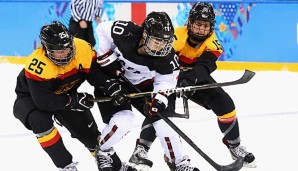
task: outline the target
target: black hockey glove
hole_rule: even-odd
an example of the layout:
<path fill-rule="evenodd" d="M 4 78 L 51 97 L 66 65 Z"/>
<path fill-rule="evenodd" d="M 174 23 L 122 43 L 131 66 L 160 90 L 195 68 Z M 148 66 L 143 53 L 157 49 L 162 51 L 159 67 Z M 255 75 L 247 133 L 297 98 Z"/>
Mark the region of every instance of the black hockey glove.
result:
<path fill-rule="evenodd" d="M 107 80 L 104 87 L 104 93 L 107 95 L 112 97 L 113 99 L 112 101 L 114 106 L 124 105 L 128 103 L 130 100 L 130 99 L 127 94 L 127 92 L 123 89 L 121 85 L 117 80 L 113 79 L 109 80 Z"/>
<path fill-rule="evenodd" d="M 120 73 L 122 73 L 125 71 L 122 68 L 122 66 L 118 59 L 118 58 L 115 53 L 111 50 L 106 53 L 98 57 L 97 58 L 97 63 L 103 68 L 105 72 L 109 74 L 113 77 L 118 77 Z"/>
<path fill-rule="evenodd" d="M 191 73 L 193 72 L 186 71 L 184 72 L 180 72 L 178 79 L 178 87 L 182 87 L 195 86 L 197 82 L 197 78 L 196 78 L 195 74 Z M 194 94 L 195 91 L 183 91 L 179 93 L 177 93 L 177 97 L 184 97 L 188 99 L 192 94 Z"/>
<path fill-rule="evenodd" d="M 90 99 L 94 97 L 90 94 L 86 93 L 70 93 L 72 94 L 67 94 L 69 98 L 69 100 L 65 107 L 67 109 L 69 109 L 75 111 L 84 111 L 90 109 L 94 106 L 94 102 L 89 101 L 88 99 Z"/>
<path fill-rule="evenodd" d="M 161 112 L 166 109 L 168 101 L 167 97 L 166 96 L 166 95 L 159 93 L 157 94 L 153 97 L 149 107 L 148 114 L 152 116 L 156 116 L 157 114 L 157 113 Z"/>

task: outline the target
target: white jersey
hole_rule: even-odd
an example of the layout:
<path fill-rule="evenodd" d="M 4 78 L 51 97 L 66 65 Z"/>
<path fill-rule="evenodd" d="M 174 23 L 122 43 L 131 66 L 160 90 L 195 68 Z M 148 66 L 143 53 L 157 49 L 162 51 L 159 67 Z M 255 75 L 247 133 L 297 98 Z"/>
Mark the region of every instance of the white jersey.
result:
<path fill-rule="evenodd" d="M 153 91 L 164 90 L 177 87 L 176 86 L 179 72 L 178 67 L 178 58 L 173 50 L 168 56 L 162 57 L 141 56 L 137 52 L 139 42 L 142 37 L 142 28 L 139 26 L 131 22 L 121 21 L 110 21 L 108 22 L 104 22 L 99 24 L 96 30 L 99 42 L 98 54 L 101 55 L 105 54 L 112 49 L 113 53 L 113 56 L 119 60 L 125 72 L 124 73 L 125 76 L 132 84 L 137 85 L 147 80 L 153 79 L 154 89 Z"/>
<path fill-rule="evenodd" d="M 153 90 L 147 90 L 150 91 L 154 91 L 170 89 L 176 87 L 179 72 L 178 59 L 173 49 L 167 56 L 163 57 L 142 56 L 137 53 L 137 49 L 139 48 L 139 42 L 142 38 L 143 31 L 141 27 L 131 22 L 121 21 L 117 21 L 113 22 L 107 22 L 99 24 L 96 30 L 99 42 L 98 54 L 105 59 L 109 59 L 102 62 L 101 66 L 107 65 L 115 60 L 119 60 L 125 72 L 125 76 L 132 84 L 137 85 L 143 83 L 142 85 L 149 80 L 153 80 Z M 166 155 L 169 158 L 175 154 L 175 163 L 180 163 L 183 159 L 183 152 L 180 137 L 164 120 L 160 119 L 155 121 L 149 120 L 156 131 L 156 135 L 160 140 Z M 131 110 L 122 110 L 114 114 L 106 128 L 104 129 L 101 137 L 105 137 L 109 133 L 116 123 L 118 128 L 113 135 L 113 139 L 110 141 L 106 141 L 107 144 L 101 146 L 102 150 L 107 150 L 115 143 L 116 139 L 119 140 L 127 133 L 128 129 L 131 129 L 131 123 L 133 119 L 133 114 Z M 134 100 L 133 105 L 139 112 L 144 113 L 143 105 L 146 103 L 141 100 Z M 167 113 L 175 113 L 173 107 L 169 107 Z M 163 100 L 163 104 L 167 104 L 169 100 L 164 100 L 164 98 L 160 98 L 159 100 Z M 151 85 L 147 86 L 152 89 Z"/>

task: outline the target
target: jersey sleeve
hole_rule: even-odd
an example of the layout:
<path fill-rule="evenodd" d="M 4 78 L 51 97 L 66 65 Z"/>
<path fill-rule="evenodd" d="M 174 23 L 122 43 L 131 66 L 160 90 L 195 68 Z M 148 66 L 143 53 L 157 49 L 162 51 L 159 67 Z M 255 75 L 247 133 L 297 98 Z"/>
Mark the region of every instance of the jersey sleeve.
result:
<path fill-rule="evenodd" d="M 106 82 L 106 80 L 109 80 L 110 78 L 106 73 L 102 67 L 95 61 L 94 61 L 91 66 L 91 68 L 87 78 L 87 80 L 90 85 L 100 89 L 103 88 Z"/>
<path fill-rule="evenodd" d="M 213 32 L 210 36 L 206 41 L 205 43 L 206 45 L 205 44 L 206 48 L 206 51 L 208 51 L 214 54 L 217 58 L 223 53 L 223 49 L 216 36 L 214 30 Z"/>
<path fill-rule="evenodd" d="M 156 92 L 160 90 L 164 90 L 168 89 L 175 88 L 177 84 L 177 81 L 179 73 L 178 57 L 177 56 L 174 52 L 174 49 L 167 58 L 168 59 L 163 58 L 159 58 L 162 60 L 158 62 L 160 65 L 161 66 L 157 65 L 157 66 L 154 79 L 154 91 Z"/>
<path fill-rule="evenodd" d="M 175 88 L 177 84 L 177 79 L 179 74 L 179 70 L 175 70 L 175 71 L 172 72 L 174 73 L 168 74 L 163 75 L 158 73 L 155 74 L 154 83 L 154 87 L 153 91 L 156 92 L 160 90 L 165 90 Z"/>
<path fill-rule="evenodd" d="M 113 39 L 111 35 L 111 31 L 113 24 L 112 20 L 107 22 L 103 22 L 98 25 L 96 29 L 96 33 L 98 40 L 99 45 L 97 51 L 99 56 L 104 54 L 111 50 L 115 49 L 116 46 L 115 45 Z"/>
<path fill-rule="evenodd" d="M 51 82 L 43 82 L 32 80 L 28 78 L 27 77 L 27 82 L 33 102 L 35 103 L 38 109 L 49 112 L 53 112 L 59 110 L 63 110 L 65 106 L 68 101 L 69 100 L 67 95 L 65 94 L 56 94 L 52 91 L 50 91 L 51 89 Z"/>
<path fill-rule="evenodd" d="M 205 49 L 195 63 L 194 67 L 193 68 L 193 74 L 197 76 L 198 80 L 198 82 L 204 81 L 207 77 L 209 75 L 214 71 L 217 69 L 216 60 L 217 62 L 218 57 L 222 54 L 223 50 L 216 36 L 214 31 L 209 38 L 204 42 Z"/>

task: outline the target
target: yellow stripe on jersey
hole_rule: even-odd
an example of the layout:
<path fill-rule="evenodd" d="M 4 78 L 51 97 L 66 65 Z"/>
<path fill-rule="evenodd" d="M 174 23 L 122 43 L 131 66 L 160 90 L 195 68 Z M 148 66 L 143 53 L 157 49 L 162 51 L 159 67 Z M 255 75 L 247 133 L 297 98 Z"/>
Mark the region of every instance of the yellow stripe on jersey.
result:
<path fill-rule="evenodd" d="M 71 75 L 75 73 L 80 69 L 84 69 L 84 72 L 89 72 L 92 60 L 96 57 L 96 52 L 88 43 L 83 40 L 75 38 L 74 39 L 75 46 L 76 51 L 75 56 L 72 60 L 67 66 L 61 67 L 58 66 L 53 63 L 49 58 L 45 56 L 45 51 L 43 47 L 40 47 L 34 51 L 28 57 L 25 66 L 26 76 L 28 76 L 32 79 L 39 80 L 47 80 L 59 77 L 64 78 Z"/>
<path fill-rule="evenodd" d="M 217 39 L 214 30 L 213 32 L 202 44 L 195 48 L 191 47 L 187 42 L 188 34 L 188 30 L 186 26 L 182 26 L 184 27 L 176 27 L 174 31 L 177 38 L 178 39 L 174 41 L 173 47 L 178 54 L 178 56 L 183 58 L 186 60 L 190 60 L 189 61 L 185 61 L 183 62 L 190 63 L 195 62 L 197 58 L 201 56 L 203 52 L 207 51 L 211 51 L 212 52 L 218 57 L 222 54 L 223 50 Z"/>
<path fill-rule="evenodd" d="M 38 142 L 41 143 L 47 142 L 48 141 L 54 138 L 58 133 L 58 132 L 57 128 L 55 128 L 52 130 L 53 131 L 49 133 L 49 134 L 42 137 L 38 138 Z"/>
<path fill-rule="evenodd" d="M 233 117 L 236 115 L 236 110 L 233 110 L 232 112 L 225 114 L 222 116 L 218 116 L 218 118 L 225 119 Z"/>
<path fill-rule="evenodd" d="M 236 112 L 234 109 L 232 112 L 225 114 L 222 116 L 218 116 L 218 121 L 221 123 L 227 123 L 225 124 L 230 123 L 236 120 L 237 119 Z"/>

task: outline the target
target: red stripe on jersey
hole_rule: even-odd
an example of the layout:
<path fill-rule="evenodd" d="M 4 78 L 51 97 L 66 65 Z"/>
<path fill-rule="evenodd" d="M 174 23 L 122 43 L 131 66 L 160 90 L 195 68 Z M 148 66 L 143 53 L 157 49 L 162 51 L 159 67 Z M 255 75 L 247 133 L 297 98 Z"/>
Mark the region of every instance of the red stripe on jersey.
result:
<path fill-rule="evenodd" d="M 137 87 L 142 87 L 146 86 L 151 83 L 154 82 L 154 76 L 152 79 L 146 80 L 138 84 Z"/>
<path fill-rule="evenodd" d="M 110 48 L 110 50 L 103 54 L 98 56 L 97 58 L 100 59 L 104 59 L 112 55 L 113 53 L 113 52 Z"/>
<path fill-rule="evenodd" d="M 43 81 L 47 79 L 44 79 L 35 75 L 32 74 L 25 70 L 25 76 L 30 79 L 32 80 L 39 81 Z"/>
<path fill-rule="evenodd" d="M 141 25 L 146 17 L 146 3 L 131 3 L 131 21 L 139 25 Z"/>
<path fill-rule="evenodd" d="M 218 118 L 218 120 L 220 123 L 227 124 L 232 122 L 236 120 L 238 118 L 235 116 L 228 118 Z"/>
<path fill-rule="evenodd" d="M 195 62 L 196 60 L 197 62 L 198 57 L 193 58 L 193 59 L 183 56 L 184 55 L 179 55 L 179 60 L 187 64 L 191 64 Z"/>
<path fill-rule="evenodd" d="M 218 58 L 222 53 L 218 51 L 209 51 L 212 53 Z"/>
<path fill-rule="evenodd" d="M 100 143 L 102 145 L 103 144 L 110 139 L 111 136 L 116 132 L 118 128 L 117 125 L 114 125 L 112 129 L 104 138 Z"/>
<path fill-rule="evenodd" d="M 170 155 L 172 161 L 175 161 L 175 156 L 171 142 L 169 137 L 165 137 L 165 140 L 167 144 Z"/>
<path fill-rule="evenodd" d="M 72 69 L 71 71 L 67 72 L 64 74 L 58 75 L 58 77 L 56 78 L 64 79 L 77 73 L 78 71 L 78 69 L 76 68 Z M 83 68 L 83 70 L 82 71 L 86 73 L 89 73 L 90 69 L 91 68 Z"/>
<path fill-rule="evenodd" d="M 53 145 L 59 141 L 61 137 L 58 131 L 57 134 L 51 139 L 45 142 L 41 143 L 40 143 L 42 147 L 42 148 L 46 148 Z"/>
<path fill-rule="evenodd" d="M 39 81 L 47 81 L 53 79 L 59 78 L 60 79 L 64 79 L 68 77 L 77 73 L 78 71 L 79 70 L 75 68 L 70 71 L 64 74 L 58 75 L 56 78 L 52 78 L 48 79 L 42 78 L 36 75 L 34 75 L 29 72 L 25 70 L 25 76 L 30 79 L 32 80 Z M 90 69 L 91 68 L 85 68 L 84 67 L 83 72 L 88 73 L 89 73 Z"/>

